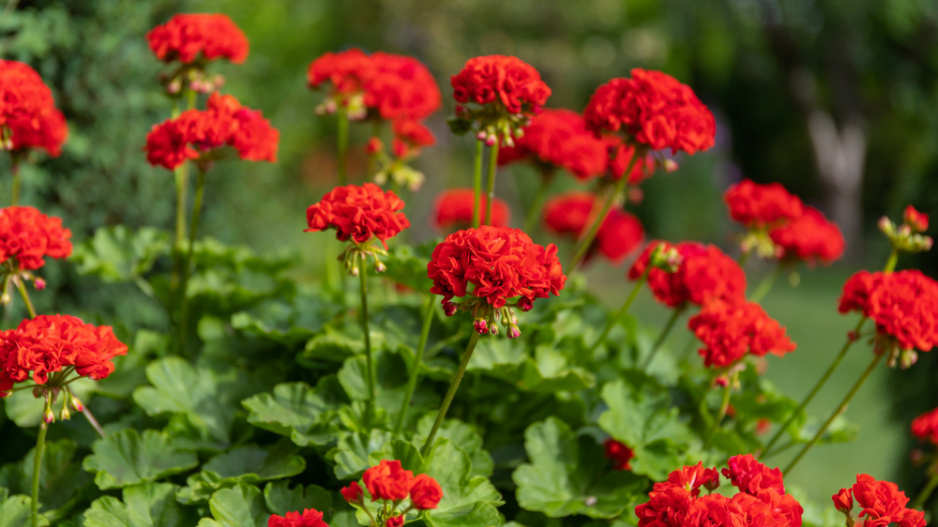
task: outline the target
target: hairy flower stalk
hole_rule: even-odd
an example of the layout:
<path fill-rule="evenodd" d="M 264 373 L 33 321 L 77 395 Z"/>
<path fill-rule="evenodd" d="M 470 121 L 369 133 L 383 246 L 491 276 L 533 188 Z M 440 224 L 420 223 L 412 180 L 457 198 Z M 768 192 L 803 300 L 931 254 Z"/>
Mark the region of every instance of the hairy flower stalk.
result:
<path fill-rule="evenodd" d="M 738 379 L 732 379 L 730 380 L 726 380 L 723 389 L 721 404 L 716 417 L 710 426 L 705 437 L 703 449 L 706 450 L 711 445 L 714 435 L 719 428 L 728 411 L 732 388 L 734 383 L 738 383 Z"/>
<path fill-rule="evenodd" d="M 592 346 L 589 348 L 588 355 L 592 355 L 596 350 L 605 340 L 611 330 L 618 324 L 628 311 L 647 279 L 652 266 L 650 264 L 643 272 L 639 279 L 634 285 L 632 290 L 620 309 L 608 320 L 606 325 Z"/>
<path fill-rule="evenodd" d="M 179 289 L 182 271 L 182 254 L 181 249 L 184 245 L 186 238 L 186 223 L 187 198 L 189 182 L 189 164 L 188 160 L 174 169 L 174 178 L 176 190 L 176 209 L 174 242 L 172 252 L 173 265 L 169 291 L 168 308 L 171 318 L 176 315 L 175 305 Z M 197 98 L 197 91 L 188 89 L 188 110 L 195 109 Z M 178 100 L 174 98 L 171 118 L 175 119 L 180 115 Z"/>
<path fill-rule="evenodd" d="M 677 321 L 687 308 L 684 306 L 673 309 L 671 314 L 661 332 L 653 344 L 648 354 L 639 368 L 643 371 L 647 370 L 650 365 L 653 361 L 658 351 L 663 345 L 665 343 Z"/>
<path fill-rule="evenodd" d="M 429 434 L 421 450 L 421 455 L 425 457 L 429 454 L 435 436 L 446 415 L 454 397 L 458 389 L 474 350 L 482 333 L 474 330 L 463 354 L 461 361 L 451 382 Z"/>
<path fill-rule="evenodd" d="M 424 311 L 424 317 L 421 332 L 417 349 L 413 364 L 410 371 L 405 394 L 394 429 L 394 434 L 398 435 L 402 429 L 418 381 L 420 368 L 428 339 L 429 333 L 435 313 L 435 304 L 436 296 L 432 295 L 428 295 L 427 304 Z"/>

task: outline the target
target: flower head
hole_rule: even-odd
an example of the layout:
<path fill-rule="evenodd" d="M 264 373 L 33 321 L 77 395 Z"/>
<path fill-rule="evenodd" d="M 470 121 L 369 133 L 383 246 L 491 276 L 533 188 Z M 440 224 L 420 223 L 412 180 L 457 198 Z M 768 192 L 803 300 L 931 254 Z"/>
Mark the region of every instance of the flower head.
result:
<path fill-rule="evenodd" d="M 463 188 L 444 190 L 437 198 L 432 215 L 434 226 L 439 229 L 444 230 L 452 228 L 462 229 L 471 227 L 475 195 L 473 189 Z M 504 200 L 497 198 L 492 201 L 491 225 L 497 227 L 504 227 L 509 224 L 510 210 Z M 484 212 L 487 202 L 487 196 L 482 193 L 481 198 L 480 214 Z"/>
<path fill-rule="evenodd" d="M 372 501 L 383 499 L 397 501 L 407 498 L 414 483 L 414 476 L 412 471 L 404 470 L 399 460 L 382 460 L 379 464 L 366 470 L 362 478 L 365 485 L 372 497 Z"/>
<path fill-rule="evenodd" d="M 341 488 L 340 492 L 345 500 L 349 503 L 355 504 L 356 503 L 361 503 L 363 499 L 363 490 L 357 482 L 353 481 L 346 487 Z"/>
<path fill-rule="evenodd" d="M 433 478 L 425 474 L 419 474 L 415 479 L 410 491 L 411 502 L 416 509 L 421 510 L 433 509 L 437 507 L 443 496 L 442 489 L 437 481 Z"/>
<path fill-rule="evenodd" d="M 654 150 L 670 148 L 672 152 L 684 151 L 690 154 L 713 147 L 716 127 L 713 115 L 699 100 L 691 88 L 662 72 L 633 69 L 630 78 L 616 78 L 599 87 L 593 95 L 584 113 L 587 125 L 594 132 L 622 132 L 631 143 L 643 145 Z"/>
<path fill-rule="evenodd" d="M 771 469 L 759 462 L 751 454 L 732 456 L 727 462 L 727 468 L 722 469 L 723 476 L 731 480 L 732 484 L 737 487 L 740 491 L 757 497 L 762 491 L 769 489 L 775 490 L 779 495 L 786 494 L 781 470 L 777 468 Z"/>
<path fill-rule="evenodd" d="M 342 241 L 352 240 L 355 244 L 364 244 L 376 238 L 386 246 L 386 241 L 411 225 L 403 213 L 404 203 L 393 191 L 385 191 L 373 183 L 366 183 L 360 186 L 356 185 L 337 187 L 325 195 L 321 201 L 310 206 L 307 210 L 308 227 L 304 232 L 314 232 L 330 229 L 336 229 L 336 238 Z"/>
<path fill-rule="evenodd" d="M 779 258 L 801 260 L 809 262 L 820 261 L 827 264 L 837 260 L 843 254 L 845 246 L 845 240 L 839 228 L 835 223 L 828 221 L 820 211 L 811 207 L 804 207 L 802 215 L 770 230 L 769 235 L 776 248 Z"/>
<path fill-rule="evenodd" d="M 529 125 L 525 127 L 523 136 L 515 139 L 514 147 L 506 147 L 500 150 L 498 160 L 500 165 L 521 161 L 528 161 L 545 169 L 560 168 L 567 170 L 578 179 L 583 181 L 600 176 L 605 172 L 608 158 L 606 143 L 587 130 L 582 114 L 564 109 L 546 109 L 533 117 Z"/>
<path fill-rule="evenodd" d="M 901 527 L 924 527 L 926 523 L 924 517 L 924 512 L 906 508 L 909 500 L 894 482 L 878 481 L 866 474 L 858 474 L 856 483 L 849 489 L 843 489 L 832 497 L 836 507 L 842 512 L 849 515 L 854 500 L 862 509 L 858 516 L 864 519 L 863 525 L 870 527 L 885 527 L 893 522 Z"/>
<path fill-rule="evenodd" d="M 61 218 L 46 216 L 33 207 L 15 206 L 0 209 L 0 264 L 15 259 L 11 264 L 17 271 L 36 270 L 43 266 L 45 257 L 60 259 L 68 257 L 72 253 L 71 231 L 62 226 Z"/>
<path fill-rule="evenodd" d="M 632 215 L 618 209 L 612 209 L 603 221 L 592 244 L 589 248 L 586 257 L 586 262 L 598 252 L 615 264 L 621 263 L 625 257 L 637 248 L 644 236 L 644 230 L 639 220 Z M 595 195 L 588 192 L 569 192 L 548 200 L 544 208 L 544 226 L 550 232 L 578 240 L 592 223 L 592 214 L 599 206 Z"/>
<path fill-rule="evenodd" d="M 922 441 L 928 441 L 934 445 L 938 445 L 938 407 L 919 416 L 912 420 L 912 435 L 918 438 Z"/>
<path fill-rule="evenodd" d="M 329 527 L 323 520 L 323 513 L 314 509 L 304 509 L 302 513 L 297 511 L 291 512 L 287 512 L 284 516 L 272 515 L 268 520 L 268 527 Z"/>
<path fill-rule="evenodd" d="M 40 315 L 35 318 L 22 321 L 17 328 L 0 332 L 0 396 L 7 395 L 14 384 L 32 378 L 33 382 L 42 385 L 47 383 L 51 374 L 73 365 L 77 375 L 99 380 L 106 378 L 114 369 L 113 358 L 118 355 L 126 355 L 127 347 L 118 340 L 109 326 L 96 326 L 84 323 L 76 317 L 65 315 Z"/>
<path fill-rule="evenodd" d="M 51 91 L 36 72 L 29 65 L 16 61 L 0 60 L 0 133 L 0 149 L 6 150 L 21 151 L 32 148 L 43 148 L 50 156 L 57 157 L 61 152 L 61 147 L 68 135 L 68 131 L 64 116 L 55 106 Z"/>
<path fill-rule="evenodd" d="M 385 527 L 401 527 L 405 524 L 405 519 L 404 515 L 399 515 L 394 517 L 388 518 L 385 522 Z"/>
<path fill-rule="evenodd" d="M 461 71 L 451 77 L 451 83 L 454 91 L 453 96 L 456 101 L 464 104 L 472 102 L 481 105 L 498 105 L 511 114 L 525 113 L 530 115 L 537 114 L 551 94 L 551 90 L 542 80 L 536 69 L 516 57 L 497 55 L 470 58 Z"/>
<path fill-rule="evenodd" d="M 803 204 L 801 200 L 787 191 L 780 183 L 761 184 L 745 179 L 731 187 L 724 193 L 724 200 L 728 206 L 731 218 L 747 227 L 762 228 L 798 218 L 803 214 Z"/>
<path fill-rule="evenodd" d="M 626 445 L 612 438 L 607 438 L 603 444 L 605 457 L 611 461 L 615 470 L 631 470 L 631 460 L 635 455 L 633 450 Z"/>
<path fill-rule="evenodd" d="M 228 146 L 232 146 L 242 160 L 275 162 L 280 133 L 259 112 L 244 107 L 233 97 L 215 92 L 209 97 L 206 110 L 187 110 L 175 118 L 153 126 L 147 137 L 147 159 L 150 164 L 172 170 L 189 160 L 196 160 L 212 151 Z"/>
<path fill-rule="evenodd" d="M 747 353 L 757 356 L 763 356 L 769 353 L 781 356 L 794 350 L 796 346 L 786 334 L 785 328 L 766 314 L 759 304 L 752 302 L 726 302 L 715 300 L 705 304 L 699 313 L 689 320 L 688 326 L 691 330 L 704 345 L 699 351 L 707 367 L 726 368 L 743 359 Z"/>
<path fill-rule="evenodd" d="M 234 63 L 243 63 L 249 53 L 249 43 L 242 31 L 225 14 L 176 14 L 167 23 L 156 27 L 146 34 L 150 48 L 159 60 L 166 62 L 177 61 L 186 64 L 194 62 L 198 59 L 210 60 L 225 58 Z"/>
<path fill-rule="evenodd" d="M 418 121 L 406 119 L 395 120 L 392 126 L 394 137 L 392 145 L 392 150 L 395 156 L 402 159 L 414 157 L 418 154 L 421 147 L 435 145 L 435 138 L 428 128 Z"/>
<path fill-rule="evenodd" d="M 662 245 L 664 249 L 675 248 L 682 258 L 675 272 L 669 273 L 662 269 L 654 268 L 649 271 L 648 284 L 657 300 L 670 307 L 677 307 L 689 303 L 701 305 L 710 300 L 716 299 L 732 302 L 743 300 L 746 286 L 745 274 L 737 262 L 712 245 L 707 246 L 696 242 L 681 242 L 673 245 L 663 241 L 651 241 L 629 271 L 629 278 L 635 280 L 639 278 L 648 266 L 651 255 L 657 246 Z"/>

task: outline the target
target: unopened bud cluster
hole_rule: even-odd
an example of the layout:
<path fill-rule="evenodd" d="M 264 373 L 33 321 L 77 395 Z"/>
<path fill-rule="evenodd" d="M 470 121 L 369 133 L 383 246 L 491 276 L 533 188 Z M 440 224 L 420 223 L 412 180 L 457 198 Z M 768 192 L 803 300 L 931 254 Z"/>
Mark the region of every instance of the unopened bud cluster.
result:
<path fill-rule="evenodd" d="M 338 256 L 337 260 L 343 263 L 350 276 L 357 276 L 361 273 L 361 265 L 365 265 L 369 256 L 375 261 L 375 272 L 381 273 L 387 270 L 386 266 L 379 258 L 379 256 L 387 256 L 388 252 L 381 248 L 370 243 L 370 241 L 363 244 L 353 244 L 349 246 Z"/>
<path fill-rule="evenodd" d="M 661 245 L 657 245 L 650 256 L 649 265 L 653 268 L 660 269 L 668 273 L 673 273 L 677 271 L 684 259 L 677 248 L 672 246 L 665 248 Z"/>
<path fill-rule="evenodd" d="M 922 234 L 928 227 L 928 217 L 916 211 L 911 206 L 906 209 L 902 224 L 898 226 L 885 216 L 879 220 L 878 227 L 887 237 L 895 250 L 909 253 L 924 252 L 930 250 L 933 244 L 933 239 L 929 236 Z"/>
<path fill-rule="evenodd" d="M 335 114 L 341 107 L 350 121 L 360 121 L 365 119 L 368 114 L 368 110 L 364 102 L 364 93 L 361 92 L 349 95 L 339 93 L 327 99 L 315 107 L 315 111 L 317 115 L 328 115 Z"/>
<path fill-rule="evenodd" d="M 199 67 L 195 66 L 187 65 L 172 74 L 166 75 L 161 75 L 161 82 L 165 87 L 166 91 L 170 96 L 175 97 L 183 95 L 184 89 L 197 93 L 208 94 L 216 91 L 223 87 L 225 80 L 222 75 L 214 74 L 209 74 Z"/>
<path fill-rule="evenodd" d="M 533 309 L 533 303 L 525 297 L 521 297 L 517 302 L 495 309 L 483 299 L 472 297 L 462 302 L 456 303 L 451 301 L 443 304 L 444 313 L 448 316 L 452 316 L 458 311 L 471 312 L 473 317 L 473 328 L 481 335 L 490 334 L 499 335 L 499 323 L 505 327 L 507 336 L 513 339 L 521 336 L 517 318 L 514 314 L 512 308 L 517 308 L 525 312 Z"/>
<path fill-rule="evenodd" d="M 494 146 L 497 142 L 502 146 L 515 147 L 515 139 L 524 137 L 524 128 L 530 124 L 530 117 L 524 114 L 515 114 L 509 113 L 499 106 L 483 106 L 479 108 L 470 108 L 457 104 L 456 115 L 448 120 L 451 131 L 459 136 L 475 130 L 475 137 L 489 146 Z"/>

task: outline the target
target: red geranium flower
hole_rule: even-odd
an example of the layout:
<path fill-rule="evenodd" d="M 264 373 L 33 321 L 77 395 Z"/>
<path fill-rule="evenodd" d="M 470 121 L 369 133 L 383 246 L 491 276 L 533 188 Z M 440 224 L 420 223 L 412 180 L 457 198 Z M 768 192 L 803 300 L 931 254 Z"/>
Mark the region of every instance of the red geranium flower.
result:
<path fill-rule="evenodd" d="M 353 481 L 346 487 L 341 488 L 340 492 L 345 500 L 350 503 L 360 503 L 363 499 L 363 490 L 359 484 Z"/>
<path fill-rule="evenodd" d="M 221 14 L 176 14 L 165 24 L 156 27 L 146 34 L 150 48 L 159 60 L 166 62 L 177 60 L 185 64 L 194 62 L 201 57 L 206 60 L 225 58 L 234 63 L 242 63 L 248 55 L 249 44 L 244 34 L 228 16 Z"/>
<path fill-rule="evenodd" d="M 405 524 L 405 519 L 404 515 L 399 515 L 395 517 L 388 518 L 385 523 L 385 527 L 401 527 Z"/>
<path fill-rule="evenodd" d="M 383 499 L 394 501 L 403 500 L 408 496 L 415 481 L 412 471 L 404 470 L 399 460 L 382 460 L 379 464 L 368 469 L 364 472 L 362 479 L 372 497 L 372 501 Z"/>
<path fill-rule="evenodd" d="M 603 444 L 605 457 L 611 461 L 615 470 L 631 470 L 631 460 L 635 455 L 633 450 L 626 445 L 612 438 L 607 438 Z"/>
<path fill-rule="evenodd" d="M 538 114 L 551 94 L 551 90 L 542 80 L 536 69 L 516 57 L 497 55 L 470 58 L 459 73 L 451 77 L 451 83 L 454 90 L 453 96 L 456 101 L 463 104 L 471 102 L 481 105 L 494 104 L 504 108 L 509 114 Z"/>
<path fill-rule="evenodd" d="M 43 266 L 45 257 L 60 259 L 66 258 L 72 253 L 71 231 L 62 226 L 61 218 L 46 216 L 33 207 L 15 206 L 0 209 L 0 264 L 12 258 L 16 259 L 14 266 L 18 271 L 35 270 Z"/>
<path fill-rule="evenodd" d="M 705 366 L 710 367 L 726 368 L 744 358 L 747 352 L 760 357 L 770 353 L 781 356 L 795 349 L 795 344 L 786 336 L 785 328 L 766 314 L 759 304 L 752 302 L 737 302 L 733 303 L 716 300 L 705 304 L 700 312 L 689 320 L 688 327 L 706 346 L 698 351 L 703 358 Z"/>
<path fill-rule="evenodd" d="M 617 209 L 612 209 L 603 221 L 592 244 L 588 250 L 585 262 L 598 252 L 602 254 L 615 264 L 621 263 L 627 255 L 637 248 L 644 236 L 644 230 L 639 220 L 630 214 Z M 591 214 L 597 206 L 595 194 L 586 192 L 570 192 L 551 199 L 544 206 L 544 226 L 550 232 L 578 239 L 591 224 Z"/>
<path fill-rule="evenodd" d="M 785 259 L 795 259 L 802 260 L 812 263 L 817 260 L 828 264 L 838 259 L 843 254 L 845 246 L 845 240 L 838 226 L 834 223 L 827 220 L 821 212 L 811 207 L 804 207 L 802 215 L 770 230 L 769 236 L 774 243 L 779 257 Z"/>
<path fill-rule="evenodd" d="M 631 163 L 632 167 L 628 177 L 628 184 L 637 185 L 651 176 L 658 166 L 658 162 L 650 155 L 645 155 L 632 162 L 632 158 L 636 153 L 636 148 L 628 144 L 621 138 L 615 136 L 607 136 L 604 140 L 610 153 L 607 157 L 607 171 L 614 182 L 622 178 Z"/>
<path fill-rule="evenodd" d="M 387 248 L 386 241 L 411 225 L 402 211 L 405 203 L 392 191 L 385 191 L 373 183 L 366 183 L 361 186 L 351 185 L 336 188 L 326 194 L 320 202 L 312 205 L 307 210 L 308 227 L 304 232 L 316 232 L 332 228 L 336 230 L 336 237 L 341 241 L 351 240 L 357 244 L 364 244 L 376 237 Z"/>
<path fill-rule="evenodd" d="M 785 494 L 782 472 L 779 468 L 771 469 L 757 461 L 751 454 L 732 456 L 727 462 L 727 468 L 722 469 L 723 476 L 731 480 L 732 484 L 742 492 L 757 496 L 764 490 L 771 489 L 781 495 Z"/>
<path fill-rule="evenodd" d="M 681 242 L 673 245 L 663 241 L 651 241 L 631 268 L 628 275 L 633 281 L 640 277 L 648 265 L 651 254 L 659 244 L 664 244 L 663 249 L 675 248 L 683 259 L 675 272 L 671 273 L 655 268 L 649 271 L 648 284 L 657 300 L 670 307 L 675 307 L 690 303 L 701 305 L 710 300 L 716 299 L 732 302 L 741 301 L 744 297 L 746 285 L 745 274 L 737 262 L 712 245 L 707 246 L 694 242 Z"/>
<path fill-rule="evenodd" d="M 394 139 L 392 143 L 392 151 L 395 156 L 402 159 L 416 156 L 419 152 L 421 147 L 435 145 L 435 138 L 428 128 L 418 121 L 410 120 L 396 120 L 392 126 L 392 131 L 394 135 Z"/>
<path fill-rule="evenodd" d="M 272 515 L 268 521 L 268 527 L 329 527 L 323 520 L 323 513 L 314 509 L 304 509 L 303 513 L 297 512 L 287 512 L 283 517 L 276 515 Z"/>
<path fill-rule="evenodd" d="M 911 422 L 911 431 L 914 436 L 923 441 L 928 441 L 938 446 L 938 407 L 917 417 Z"/>
<path fill-rule="evenodd" d="M 856 483 L 849 489 L 843 489 L 832 497 L 836 507 L 842 512 L 849 515 L 852 508 L 854 498 L 862 509 L 858 516 L 863 519 L 863 525 L 870 527 L 885 527 L 894 522 L 901 527 L 924 527 L 926 523 L 924 517 L 924 512 L 905 507 L 909 500 L 894 482 L 878 481 L 866 474 L 858 474 Z"/>
<path fill-rule="evenodd" d="M 662 72 L 633 69 L 630 78 L 616 78 L 599 87 L 593 95 L 584 113 L 588 127 L 596 133 L 621 131 L 633 142 L 658 150 L 670 147 L 673 153 L 681 150 L 691 154 L 713 147 L 716 127 L 713 115 L 698 99 L 691 88 Z"/>
<path fill-rule="evenodd" d="M 432 215 L 434 226 L 442 230 L 454 227 L 460 229 L 471 227 L 474 203 L 474 189 L 458 188 L 443 191 L 437 198 Z M 503 227 L 509 225 L 510 211 L 503 199 L 495 198 L 492 204 L 491 225 L 495 227 Z M 484 193 L 481 197 L 480 214 L 484 213 L 487 202 L 487 197 Z"/>
<path fill-rule="evenodd" d="M 421 510 L 433 509 L 437 507 L 443 496 L 442 490 L 438 482 L 433 478 L 425 474 L 419 474 L 415 479 L 410 491 L 411 502 L 416 509 Z"/>
<path fill-rule="evenodd" d="M 730 187 L 724 194 L 724 200 L 728 206 L 731 218 L 749 228 L 762 228 L 798 218 L 803 214 L 803 203 L 798 197 L 791 194 L 779 183 L 759 184 L 745 178 L 740 182 Z"/>
<path fill-rule="evenodd" d="M 904 211 L 903 219 L 905 224 L 909 226 L 913 233 L 920 233 L 928 230 L 929 218 L 927 214 L 917 211 L 912 205 L 908 205 Z"/>
<path fill-rule="evenodd" d="M 73 365 L 77 374 L 96 380 L 104 379 L 114 370 L 113 357 L 126 354 L 128 348 L 118 340 L 109 326 L 96 326 L 84 323 L 76 317 L 65 315 L 40 315 L 33 319 L 23 320 L 17 328 L 0 332 L 0 396 L 8 395 L 14 384 L 31 378 L 35 383 L 42 385 L 48 383 L 49 375 Z"/>
<path fill-rule="evenodd" d="M 49 155 L 56 157 L 61 154 L 61 146 L 67 138 L 68 131 L 64 116 L 55 106 L 51 91 L 43 82 L 39 75 L 28 65 L 16 61 L 0 60 L 0 130 L 7 130 L 2 136 L 8 141 L 0 143 L 1 149 L 20 151 L 30 148 L 41 148 L 46 150 Z"/>
<path fill-rule="evenodd" d="M 242 106 L 234 97 L 215 92 L 209 97 L 206 110 L 187 110 L 177 117 L 154 126 L 147 137 L 147 160 L 152 165 L 174 170 L 188 159 L 197 160 L 206 152 L 232 145 L 241 159 L 253 161 L 275 161 L 280 133 L 265 120 L 260 111 L 254 111 Z"/>
<path fill-rule="evenodd" d="M 515 139 L 514 147 L 505 147 L 499 151 L 498 164 L 503 165 L 518 161 L 528 161 L 548 169 L 555 167 L 567 170 L 578 179 L 583 181 L 600 176 L 606 171 L 608 155 L 605 142 L 586 129 L 585 121 L 579 113 L 564 109 L 545 109 L 540 114 L 533 117 L 529 125 L 525 127 L 523 137 Z"/>

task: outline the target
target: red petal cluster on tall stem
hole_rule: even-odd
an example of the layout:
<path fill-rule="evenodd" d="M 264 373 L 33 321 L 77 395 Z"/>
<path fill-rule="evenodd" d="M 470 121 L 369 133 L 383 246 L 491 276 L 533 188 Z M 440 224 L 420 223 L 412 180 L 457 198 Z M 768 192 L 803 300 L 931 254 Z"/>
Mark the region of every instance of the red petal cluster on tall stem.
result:
<path fill-rule="evenodd" d="M 0 132 L 0 148 L 10 150 L 20 151 L 29 148 L 41 148 L 46 150 L 50 156 L 57 157 L 61 152 L 61 147 L 68 135 L 68 131 L 64 116 L 55 106 L 51 91 L 35 70 L 26 64 L 16 61 L 0 60 Z"/>
<path fill-rule="evenodd" d="M 938 408 L 936 408 L 916 417 L 912 422 L 910 427 L 912 434 L 920 440 L 930 442 L 935 445 L 938 445 Z"/>
<path fill-rule="evenodd" d="M 146 34 L 150 48 L 159 60 L 166 62 L 177 61 L 186 64 L 194 62 L 198 59 L 210 60 L 225 58 L 234 63 L 242 63 L 247 57 L 249 50 L 249 43 L 244 34 L 230 18 L 223 14 L 176 14 L 167 23 L 154 28 Z"/>
<path fill-rule="evenodd" d="M 639 220 L 632 215 L 619 209 L 611 209 L 603 221 L 595 238 L 588 251 L 584 261 L 587 261 L 598 252 L 614 264 L 619 264 L 638 247 L 644 237 L 644 230 Z M 544 224 L 547 231 L 560 235 L 567 235 L 575 240 L 580 238 L 584 232 L 591 224 L 593 219 L 591 215 L 598 207 L 596 195 L 588 192 L 569 192 L 548 200 L 544 208 Z"/>
<path fill-rule="evenodd" d="M 671 273 L 655 268 L 650 270 L 648 277 L 648 284 L 657 300 L 670 307 L 677 307 L 689 303 L 701 305 L 711 300 L 723 300 L 729 302 L 741 301 L 744 297 L 746 286 L 745 274 L 739 264 L 715 246 L 702 244 L 695 242 L 681 242 L 674 244 L 657 240 L 649 243 L 633 265 L 628 274 L 630 279 L 635 280 L 639 278 L 649 264 L 650 256 L 656 247 L 663 244 L 663 249 L 675 248 L 681 257 L 681 262 L 675 272 Z"/>
<path fill-rule="evenodd" d="M 11 258 L 16 258 L 15 268 L 19 270 L 36 270 L 43 266 L 45 257 L 60 259 L 66 258 L 72 253 L 71 231 L 63 227 L 61 219 L 43 214 L 33 207 L 23 206 L 0 208 L 0 262 L 5 262 Z"/>
<path fill-rule="evenodd" d="M 413 157 L 417 155 L 422 147 L 427 146 L 431 146 L 435 144 L 435 138 L 430 130 L 423 124 L 415 120 L 403 119 L 392 122 L 392 133 L 395 135 L 392 143 L 392 151 L 395 157 L 403 159 Z"/>
<path fill-rule="evenodd" d="M 757 356 L 764 356 L 769 353 L 781 356 L 794 350 L 796 346 L 789 338 L 784 327 L 767 315 L 759 304 L 752 302 L 727 302 L 713 300 L 706 303 L 698 314 L 691 318 L 688 323 L 689 328 L 705 346 L 698 351 L 707 367 L 726 368 L 743 359 L 747 353 Z"/>
<path fill-rule="evenodd" d="M 806 206 L 802 215 L 792 220 L 770 230 L 769 235 L 776 247 L 779 258 L 805 261 L 811 263 L 818 261 L 828 264 L 840 258 L 845 250 L 845 242 L 842 232 L 836 224 L 826 219 L 822 213 L 815 208 Z"/>
<path fill-rule="evenodd" d="M 362 480 L 372 497 L 372 501 L 383 500 L 399 502 L 409 497 L 414 508 L 421 510 L 435 509 L 443 496 L 442 489 L 437 481 L 427 474 L 420 474 L 415 477 L 412 471 L 405 470 L 399 460 L 381 460 L 379 464 L 369 468 L 364 472 Z M 351 503 L 358 503 L 358 501 L 347 500 Z"/>
<path fill-rule="evenodd" d="M 904 492 L 899 491 L 895 483 L 884 481 L 879 481 L 866 474 L 857 474 L 857 481 L 852 487 L 843 489 L 832 497 L 834 503 L 838 510 L 849 516 L 855 501 L 862 509 L 858 516 L 864 520 L 862 525 L 872 527 L 886 527 L 893 522 L 901 527 L 925 527 L 924 511 L 913 510 L 906 507 L 909 501 Z"/>
<path fill-rule="evenodd" d="M 790 193 L 779 183 L 761 184 L 745 179 L 730 187 L 724 194 L 724 200 L 728 207 L 731 218 L 747 227 L 762 228 L 798 218 L 802 215 L 804 205 L 798 197 Z"/>
<path fill-rule="evenodd" d="M 457 188 L 443 191 L 437 198 L 433 210 L 432 216 L 434 226 L 439 229 L 448 229 L 454 227 L 462 229 L 471 227 L 474 203 L 474 191 L 470 188 Z M 503 227 L 508 226 L 510 218 L 510 209 L 504 200 L 495 197 L 492 204 L 491 225 L 495 227 Z M 487 205 L 487 196 L 481 195 L 481 207 L 483 211 Z"/>
<path fill-rule="evenodd" d="M 514 56 L 491 55 L 470 58 L 460 72 L 451 77 L 454 100 L 463 104 L 471 102 L 481 105 L 497 104 L 511 114 L 538 114 L 551 94 L 551 90 L 543 81 L 535 68 Z"/>
<path fill-rule="evenodd" d="M 410 222 L 401 211 L 405 204 L 393 191 L 385 191 L 373 183 L 366 183 L 360 186 L 356 185 L 337 187 L 325 195 L 320 202 L 312 205 L 307 209 L 307 219 L 308 227 L 304 232 L 315 232 L 335 228 L 337 240 L 344 241 L 351 240 L 359 245 L 376 238 L 386 246 L 386 240 L 392 238 L 404 229 L 410 226 Z"/>
<path fill-rule="evenodd" d="M 547 168 L 555 167 L 565 169 L 582 182 L 605 173 L 608 160 L 607 145 L 588 130 L 581 114 L 567 109 L 544 109 L 541 113 L 533 117 L 529 125 L 525 127 L 523 136 L 516 139 L 514 147 L 505 146 L 499 150 L 498 165 L 504 165 L 519 161 L 529 161 L 539 166 Z"/>

